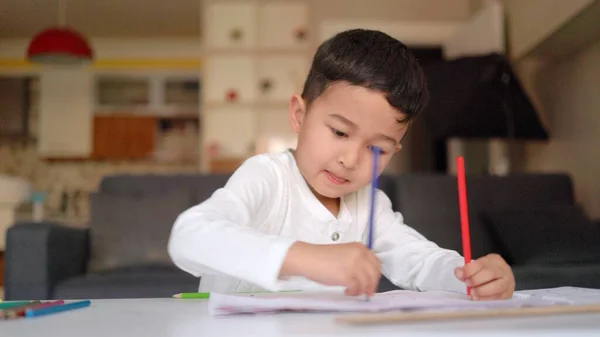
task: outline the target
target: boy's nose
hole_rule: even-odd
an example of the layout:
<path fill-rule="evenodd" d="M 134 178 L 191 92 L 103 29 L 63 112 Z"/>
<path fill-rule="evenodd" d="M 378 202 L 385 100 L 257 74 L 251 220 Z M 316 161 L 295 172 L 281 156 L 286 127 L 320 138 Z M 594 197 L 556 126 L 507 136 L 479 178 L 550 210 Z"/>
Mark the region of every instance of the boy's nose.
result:
<path fill-rule="evenodd" d="M 339 159 L 339 161 L 345 168 L 349 169 L 353 169 L 357 166 L 359 162 L 360 154 L 359 149 L 353 148 L 349 149 L 348 149 L 342 153 Z"/>

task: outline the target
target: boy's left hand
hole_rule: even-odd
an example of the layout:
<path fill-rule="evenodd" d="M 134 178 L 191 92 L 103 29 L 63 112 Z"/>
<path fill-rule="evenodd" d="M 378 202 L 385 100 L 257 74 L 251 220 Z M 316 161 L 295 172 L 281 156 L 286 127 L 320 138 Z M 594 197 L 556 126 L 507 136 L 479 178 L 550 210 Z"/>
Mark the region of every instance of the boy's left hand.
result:
<path fill-rule="evenodd" d="M 515 287 L 515 280 L 511 267 L 507 264 L 503 258 L 496 254 L 490 254 L 473 261 L 460 268 L 456 268 L 455 273 L 456 277 L 471 287 L 471 296 L 473 300 L 483 300 L 506 299 L 512 298 Z"/>

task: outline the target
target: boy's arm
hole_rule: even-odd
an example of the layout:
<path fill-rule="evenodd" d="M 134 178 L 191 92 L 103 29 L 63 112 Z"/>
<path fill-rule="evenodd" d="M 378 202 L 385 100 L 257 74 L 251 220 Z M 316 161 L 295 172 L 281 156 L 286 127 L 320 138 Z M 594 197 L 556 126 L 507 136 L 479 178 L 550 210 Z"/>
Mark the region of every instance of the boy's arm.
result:
<path fill-rule="evenodd" d="M 455 277 L 454 272 L 455 268 L 464 266 L 464 258 L 455 251 L 444 249 L 429 240 L 412 228 L 404 224 L 402 214 L 392 211 L 390 199 L 382 191 L 377 191 L 378 206 L 375 231 L 374 249 L 382 264 L 382 273 L 394 284 L 404 289 L 421 291 L 436 290 L 445 290 L 466 293 L 466 285 Z"/>
<path fill-rule="evenodd" d="M 293 243 L 292 239 L 266 234 L 267 229 L 258 229 L 265 221 L 276 204 L 276 200 L 281 192 L 281 183 L 273 164 L 265 157 L 253 157 L 245 162 L 231 177 L 224 188 L 217 190 L 208 200 L 185 211 L 176 219 L 168 244 L 168 251 L 174 263 L 183 270 L 196 276 L 208 273 L 221 273 L 253 283 L 266 289 L 277 290 L 279 272 L 288 250 Z"/>

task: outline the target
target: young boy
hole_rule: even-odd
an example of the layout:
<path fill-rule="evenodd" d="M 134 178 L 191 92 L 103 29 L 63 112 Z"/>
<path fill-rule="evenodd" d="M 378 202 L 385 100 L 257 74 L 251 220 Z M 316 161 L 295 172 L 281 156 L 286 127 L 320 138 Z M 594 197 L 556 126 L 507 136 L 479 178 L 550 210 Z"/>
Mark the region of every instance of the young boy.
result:
<path fill-rule="evenodd" d="M 399 287 L 416 291 L 439 290 L 466 292 L 466 285 L 472 286 L 472 299 L 490 299 L 511 298 L 515 285 L 511 269 L 501 257 L 489 254 L 464 266 L 464 259 L 456 252 L 440 248 L 403 223 L 402 215 L 392 210 L 389 198 L 378 189 L 375 210 L 373 252 L 363 244 L 367 239 L 372 159 L 371 146 L 381 148 L 380 174 L 398 150 L 412 118 L 425 108 L 427 97 L 426 81 L 420 67 L 404 44 L 381 32 L 366 30 L 351 30 L 340 33 L 322 44 L 316 52 L 302 95 L 291 97 L 289 118 L 292 129 L 298 134 L 297 148 L 280 153 L 262 154 L 248 159 L 231 177 L 224 188 L 217 190 L 208 200 L 183 212 L 175 222 L 168 248 L 174 263 L 181 269 L 201 278 L 200 291 L 226 292 L 268 290 L 344 290 L 347 295 L 372 295 L 376 290 L 382 274 Z"/>

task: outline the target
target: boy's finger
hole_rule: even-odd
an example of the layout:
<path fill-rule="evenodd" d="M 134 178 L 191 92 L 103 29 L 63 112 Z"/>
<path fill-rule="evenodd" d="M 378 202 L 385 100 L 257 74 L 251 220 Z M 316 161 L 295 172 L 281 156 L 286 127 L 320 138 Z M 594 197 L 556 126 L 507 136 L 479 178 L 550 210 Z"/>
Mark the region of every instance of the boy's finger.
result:
<path fill-rule="evenodd" d="M 498 278 L 498 276 L 493 269 L 487 268 L 483 268 L 478 272 L 465 280 L 465 281 L 467 285 L 473 287 L 477 287 L 487 283 L 494 280 Z"/>
<path fill-rule="evenodd" d="M 457 268 L 455 271 L 455 276 L 462 281 L 465 281 L 466 279 L 471 277 L 482 269 L 483 266 L 481 262 L 480 262 L 476 260 L 475 261 L 471 261 L 471 262 L 462 267 Z"/>
<path fill-rule="evenodd" d="M 513 292 L 511 291 L 507 291 L 500 294 L 498 294 L 486 297 L 477 297 L 476 300 L 494 300 L 511 299 L 512 297 Z"/>
<path fill-rule="evenodd" d="M 357 289 L 358 293 L 357 295 L 363 294 L 370 286 L 372 282 L 371 281 L 371 276 L 369 275 L 369 271 L 366 265 L 365 266 L 359 267 L 357 267 L 361 269 L 356 270 L 356 273 L 355 278 L 357 279 L 358 283 Z"/>
<path fill-rule="evenodd" d="M 376 266 L 368 265 L 366 268 L 369 280 L 369 283 L 366 290 L 369 295 L 375 292 L 379 283 L 379 280 L 381 276 L 380 271 Z"/>
<path fill-rule="evenodd" d="M 376 270 L 377 269 L 368 264 L 364 265 L 364 270 L 365 282 L 362 289 L 363 293 L 369 296 L 370 296 L 374 293 L 377 286 L 377 280 L 375 276 Z"/>
<path fill-rule="evenodd" d="M 485 299 L 494 297 L 498 296 L 502 294 L 506 291 L 507 287 L 506 282 L 502 279 L 498 279 L 480 286 L 476 288 L 473 288 L 471 294 L 476 299 Z"/>
<path fill-rule="evenodd" d="M 360 284 L 358 280 L 359 279 L 352 279 L 345 289 L 344 293 L 349 296 L 356 296 L 360 293 L 359 288 L 360 290 Z"/>

